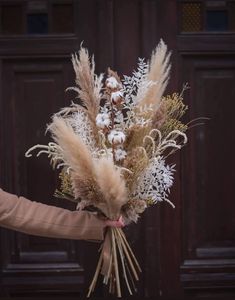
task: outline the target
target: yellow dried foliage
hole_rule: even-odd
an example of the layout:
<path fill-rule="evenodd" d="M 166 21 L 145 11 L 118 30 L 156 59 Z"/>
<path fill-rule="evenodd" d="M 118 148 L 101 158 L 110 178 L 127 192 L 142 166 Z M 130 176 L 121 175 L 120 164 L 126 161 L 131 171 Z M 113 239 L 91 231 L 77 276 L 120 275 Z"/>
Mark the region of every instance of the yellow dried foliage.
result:
<path fill-rule="evenodd" d="M 72 184 L 70 175 L 64 169 L 60 172 L 59 176 L 60 182 L 60 188 L 55 190 L 54 196 L 60 198 L 68 199 L 69 200 L 74 202 L 78 202 L 77 201 L 74 196 Z"/>
<path fill-rule="evenodd" d="M 71 178 L 69 174 L 69 172 L 68 174 L 65 170 L 61 170 L 63 171 L 59 174 L 59 179 L 61 180 L 61 184 L 60 189 L 62 193 L 68 194 L 72 196 L 73 195 L 73 191 L 71 182 Z"/>
<path fill-rule="evenodd" d="M 162 98 L 163 103 L 164 103 L 167 114 L 167 116 L 176 119 L 180 119 L 185 113 L 188 108 L 183 102 L 183 100 L 182 96 L 177 93 L 173 93 L 172 95 L 167 95 L 167 96 Z"/>
<path fill-rule="evenodd" d="M 124 161 L 123 166 L 128 169 L 132 172 L 131 174 L 126 172 L 124 176 L 125 176 L 126 185 L 129 191 L 130 192 L 131 192 L 133 185 L 136 181 L 141 172 L 145 169 L 149 162 L 149 160 L 147 156 L 144 148 L 138 147 L 131 150 Z"/>
<path fill-rule="evenodd" d="M 168 118 L 164 123 L 161 128 L 162 135 L 163 137 L 167 136 L 170 132 L 174 130 L 178 130 L 182 132 L 185 132 L 188 128 L 188 126 L 184 124 L 180 121 L 176 119 Z"/>
<path fill-rule="evenodd" d="M 162 134 L 163 137 L 167 136 L 171 131 L 176 130 L 181 130 L 179 131 L 184 132 L 188 129 L 187 125 L 183 124 L 179 119 L 184 115 L 188 108 L 183 102 L 183 99 L 181 95 L 177 93 L 173 93 L 173 94 L 162 98 L 162 102 L 165 112 L 165 119 L 164 121 L 161 125 L 159 129 L 161 130 Z"/>

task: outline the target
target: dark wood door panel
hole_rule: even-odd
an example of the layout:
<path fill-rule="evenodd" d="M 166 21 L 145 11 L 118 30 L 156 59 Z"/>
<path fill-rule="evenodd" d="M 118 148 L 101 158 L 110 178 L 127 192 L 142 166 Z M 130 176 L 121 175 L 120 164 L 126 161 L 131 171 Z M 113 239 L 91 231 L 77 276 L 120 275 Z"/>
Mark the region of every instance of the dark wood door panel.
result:
<path fill-rule="evenodd" d="M 28 148 L 36 144 L 44 144 L 48 142 L 50 138 L 45 136 L 46 126 L 50 121 L 51 115 L 57 111 L 66 104 L 68 106 L 68 95 L 65 95 L 65 88 L 72 84 L 72 69 L 68 67 L 68 63 L 67 59 L 54 61 L 37 59 L 36 61 L 29 59 L 13 60 L 3 60 L 2 66 L 3 80 L 3 90 L 1 110 L 4 111 L 2 118 L 3 125 L 8 129 L 4 136 L 5 144 L 13 147 L 5 150 L 9 163 L 11 167 L 6 169 L 6 175 L 10 170 L 14 173 L 9 176 L 15 192 L 28 196 L 36 200 L 43 201 L 44 196 L 51 197 L 51 186 L 55 185 L 55 176 L 48 163 L 48 159 L 44 156 L 39 159 L 25 159 L 24 155 Z M 47 198 L 44 202 L 48 202 Z"/>
<path fill-rule="evenodd" d="M 235 196 L 234 186 L 235 176 L 234 170 L 235 162 L 233 151 L 235 144 L 234 134 L 235 122 L 233 114 L 235 107 L 234 97 L 235 93 L 235 55 L 208 55 L 200 53 L 191 55 L 182 55 L 182 66 L 183 74 L 186 74 L 191 88 L 189 93 L 188 102 L 190 107 L 189 118 L 206 117 L 210 118 L 205 124 L 191 130 L 189 138 L 189 144 L 184 153 L 182 180 L 183 202 L 183 224 L 182 228 L 183 252 L 181 270 L 182 274 L 181 278 L 185 288 L 207 288 L 216 286 L 225 287 L 233 287 L 235 277 L 233 273 L 235 269 L 234 261 L 235 255 L 235 220 L 234 216 L 235 204 L 233 200 Z"/>
<path fill-rule="evenodd" d="M 62 107 L 68 104 L 73 95 L 65 95 L 65 89 L 72 84 L 73 71 L 67 58 L 52 59 L 42 58 L 36 60 L 29 58 L 2 60 L 3 87 L 1 107 L 2 115 L 2 125 L 7 129 L 4 133 L 2 143 L 7 146 L 1 154 L 3 163 L 1 177 L 4 173 L 4 182 L 7 189 L 36 201 L 72 208 L 69 204 L 55 199 L 53 195 L 56 184 L 56 176 L 51 168 L 47 156 L 29 159 L 24 157 L 26 150 L 35 144 L 44 144 L 49 141 L 49 137 L 45 136 L 46 125 L 50 122 L 51 115 L 56 112 Z M 1 254 L 3 265 L 2 289 L 12 294 L 33 289 L 44 290 L 68 290 L 69 285 L 76 286 L 75 290 L 79 291 L 84 283 L 83 248 L 70 241 L 37 237 L 6 230 L 2 230 L 1 239 L 1 245 L 5 245 Z"/>

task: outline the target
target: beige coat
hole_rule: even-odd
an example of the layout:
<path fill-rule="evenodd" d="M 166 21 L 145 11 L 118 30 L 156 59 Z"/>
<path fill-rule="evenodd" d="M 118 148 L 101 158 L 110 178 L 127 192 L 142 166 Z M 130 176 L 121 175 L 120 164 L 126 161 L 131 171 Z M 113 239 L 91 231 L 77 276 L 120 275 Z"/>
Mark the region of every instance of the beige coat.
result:
<path fill-rule="evenodd" d="M 36 202 L 33 202 L 23 197 L 18 197 L 12 194 L 5 192 L 0 189 L 0 226 L 29 234 L 47 237 L 92 240 L 102 240 L 104 232 L 105 222 L 92 213 L 84 211 L 72 211 Z"/>

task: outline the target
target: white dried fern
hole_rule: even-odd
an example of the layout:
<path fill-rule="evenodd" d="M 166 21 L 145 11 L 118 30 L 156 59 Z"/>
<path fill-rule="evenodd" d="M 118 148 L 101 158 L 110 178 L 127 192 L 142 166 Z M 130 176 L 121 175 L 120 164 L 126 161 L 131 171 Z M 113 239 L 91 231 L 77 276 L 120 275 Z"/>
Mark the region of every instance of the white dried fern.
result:
<path fill-rule="evenodd" d="M 77 111 L 70 115 L 67 119 L 69 123 L 72 127 L 76 135 L 77 134 L 81 138 L 84 144 L 86 144 L 91 152 L 93 154 L 96 150 L 96 144 L 94 134 L 92 129 L 92 125 L 86 111 L 82 110 L 83 109 L 78 109 Z"/>
<path fill-rule="evenodd" d="M 137 68 L 138 69 L 133 71 L 132 76 L 128 76 L 124 75 L 124 78 L 122 82 L 123 86 L 123 93 L 125 96 L 125 100 L 126 106 L 130 107 L 132 105 L 136 105 L 140 99 L 140 95 L 144 95 L 147 90 L 151 84 L 151 82 L 147 80 L 147 76 L 149 71 L 149 66 L 142 57 L 138 59 L 138 64 Z"/>
<path fill-rule="evenodd" d="M 142 172 L 137 181 L 135 187 L 133 194 L 133 198 L 144 200 L 149 200 L 153 202 L 153 205 L 159 201 L 166 201 L 174 207 L 173 203 L 167 198 L 170 193 L 170 189 L 173 184 L 173 173 L 175 172 L 174 165 L 172 166 L 166 165 L 165 160 L 161 157 L 156 157 L 158 158 L 153 158 L 147 168 Z"/>

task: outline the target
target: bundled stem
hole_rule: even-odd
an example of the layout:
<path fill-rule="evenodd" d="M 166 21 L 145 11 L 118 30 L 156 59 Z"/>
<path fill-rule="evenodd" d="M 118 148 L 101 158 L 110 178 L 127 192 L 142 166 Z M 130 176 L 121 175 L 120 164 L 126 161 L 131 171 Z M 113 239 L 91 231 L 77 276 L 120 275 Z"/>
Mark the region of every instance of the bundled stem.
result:
<path fill-rule="evenodd" d="M 130 295 L 133 295 L 133 291 L 130 285 L 129 279 L 135 289 L 134 281 L 138 281 L 139 279 L 138 273 L 140 273 L 141 269 L 135 256 L 126 238 L 124 233 L 121 228 L 109 228 L 106 234 L 105 239 L 110 239 L 110 245 L 109 249 L 105 249 L 105 242 L 103 243 L 99 259 L 94 276 L 88 291 L 87 297 L 89 297 L 94 290 L 99 275 L 102 271 L 102 267 L 105 263 L 104 256 L 105 254 L 109 256 L 108 262 L 108 266 L 106 274 L 104 274 L 104 282 L 107 286 L 109 283 L 109 288 L 110 292 L 114 293 L 116 291 L 118 299 L 122 296 L 118 263 L 120 258 L 122 269 L 123 277 Z"/>

